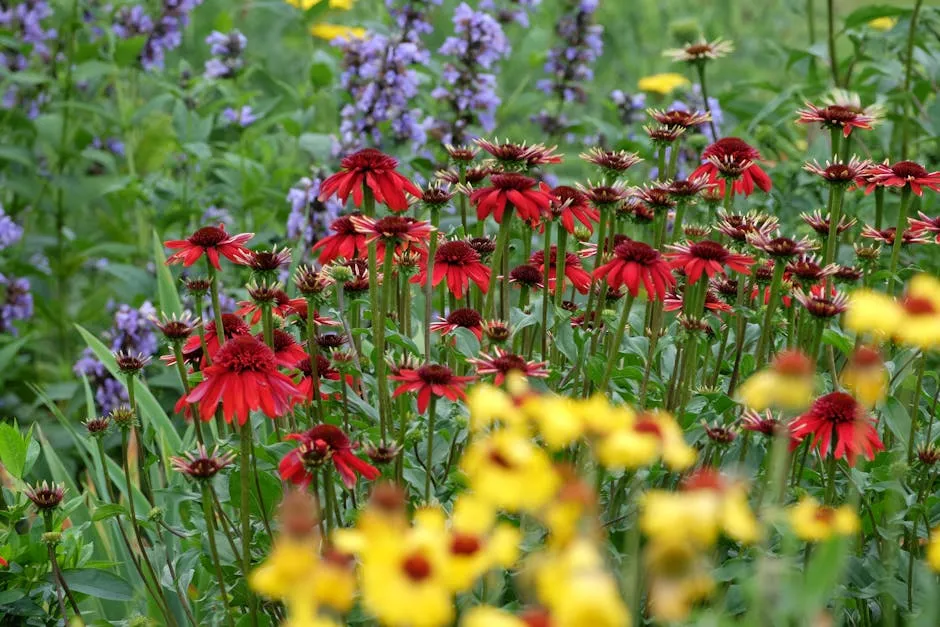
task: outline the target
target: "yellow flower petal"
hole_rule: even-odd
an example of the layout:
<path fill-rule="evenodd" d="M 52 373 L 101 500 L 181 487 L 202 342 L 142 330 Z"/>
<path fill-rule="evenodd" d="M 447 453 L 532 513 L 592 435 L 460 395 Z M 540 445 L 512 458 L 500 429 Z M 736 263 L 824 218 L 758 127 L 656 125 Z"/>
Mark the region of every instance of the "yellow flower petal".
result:
<path fill-rule="evenodd" d="M 367 32 L 364 28 L 330 24 L 326 23 L 319 23 L 314 25 L 309 29 L 312 36 L 329 41 L 332 41 L 338 38 L 345 40 L 365 38 Z"/>
<path fill-rule="evenodd" d="M 666 95 L 679 88 L 690 86 L 690 81 L 684 76 L 677 73 L 662 73 L 643 77 L 638 82 L 638 88 L 642 91 Z"/>

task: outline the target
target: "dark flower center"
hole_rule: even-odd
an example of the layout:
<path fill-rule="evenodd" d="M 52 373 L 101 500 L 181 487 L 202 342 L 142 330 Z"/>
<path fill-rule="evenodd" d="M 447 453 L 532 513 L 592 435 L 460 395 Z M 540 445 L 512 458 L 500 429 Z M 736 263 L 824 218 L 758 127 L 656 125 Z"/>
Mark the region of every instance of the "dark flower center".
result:
<path fill-rule="evenodd" d="M 568 203 L 571 206 L 581 206 L 585 204 L 587 200 L 586 196 L 578 190 L 569 186 L 558 186 L 553 189 L 553 193 L 560 204 Z"/>
<path fill-rule="evenodd" d="M 199 229 L 193 233 L 189 239 L 190 244 L 204 248 L 210 248 L 216 246 L 229 237 L 224 230 L 217 227 L 208 226 Z"/>
<path fill-rule="evenodd" d="M 330 448 L 334 450 L 341 450 L 350 448 L 350 441 L 346 434 L 338 427 L 327 424 L 321 424 L 315 426 L 303 433 L 305 439 L 309 441 L 320 441 L 326 444 Z"/>
<path fill-rule="evenodd" d="M 705 43 L 695 44 L 686 47 L 685 50 L 686 54 L 693 56 L 701 56 L 710 53 L 712 50 L 712 45 Z"/>
<path fill-rule="evenodd" d="M 461 241 L 450 241 L 440 245 L 435 255 L 435 263 L 461 266 L 476 263 L 480 261 L 479 255 L 467 242 Z"/>
<path fill-rule="evenodd" d="M 625 194 L 623 190 L 610 186 L 599 186 L 589 189 L 589 198 L 596 204 L 611 204 L 623 200 Z"/>
<path fill-rule="evenodd" d="M 380 219 L 376 222 L 374 227 L 376 231 L 386 238 L 395 238 L 401 235 L 406 234 L 410 231 L 413 223 L 413 219 L 397 216 L 388 216 Z"/>
<path fill-rule="evenodd" d="M 542 273 L 535 265 L 529 264 L 523 264 L 513 269 L 510 273 L 510 277 L 513 281 L 530 286 L 538 284 L 542 279 Z"/>
<path fill-rule="evenodd" d="M 494 252 L 496 248 L 496 244 L 494 240 L 486 237 L 475 237 L 468 240 L 468 244 L 482 257 L 490 254 Z"/>
<path fill-rule="evenodd" d="M 455 533 L 451 543 L 450 550 L 452 554 L 458 555 L 469 556 L 474 555 L 482 548 L 482 544 L 477 536 L 469 534 Z"/>
<path fill-rule="evenodd" d="M 514 370 L 522 372 L 526 372 L 528 364 L 525 359 L 517 355 L 509 353 L 506 353 L 493 360 L 493 366 L 499 371 L 503 373 L 507 373 Z"/>
<path fill-rule="evenodd" d="M 727 137 L 718 140 L 704 151 L 704 156 L 729 156 L 738 159 L 752 160 L 757 158 L 758 154 L 756 150 L 744 141 L 739 138 L 733 137 Z"/>
<path fill-rule="evenodd" d="M 417 373 L 420 379 L 425 383 L 431 385 L 445 385 L 451 383 L 453 376 L 451 369 L 446 366 L 435 364 L 429 364 L 418 368 Z"/>
<path fill-rule="evenodd" d="M 503 455 L 501 451 L 494 449 L 490 451 L 489 456 L 490 461 L 496 465 L 504 469 L 509 470 L 513 469 L 513 464 Z"/>
<path fill-rule="evenodd" d="M 814 366 L 810 361 L 803 353 L 796 351 L 786 351 L 778 354 L 772 365 L 773 369 L 778 373 L 785 376 L 804 376 L 812 374 L 814 370 Z"/>
<path fill-rule="evenodd" d="M 345 336 L 337 334 L 326 334 L 322 335 L 318 335 L 316 339 L 317 343 L 321 348 L 330 349 L 338 348 L 344 344 L 345 344 L 346 340 Z"/>
<path fill-rule="evenodd" d="M 634 262 L 646 266 L 652 265 L 660 259 L 660 253 L 655 249 L 645 243 L 631 240 L 618 243 L 614 250 L 614 254 L 620 259 L 627 262 Z"/>
<path fill-rule="evenodd" d="M 436 186 L 432 186 L 423 191 L 422 197 L 422 201 L 427 204 L 438 205 L 445 204 L 453 197 L 453 193 L 442 187 Z"/>
<path fill-rule="evenodd" d="M 297 343 L 291 334 L 280 329 L 274 329 L 272 337 L 273 339 L 273 348 L 275 352 L 280 352 L 293 346 Z"/>
<path fill-rule="evenodd" d="M 224 333 L 226 339 L 250 333 L 250 327 L 242 318 L 235 314 L 224 313 L 222 318 Z M 206 325 L 206 330 L 207 334 L 217 334 L 217 331 L 214 320 Z"/>
<path fill-rule="evenodd" d="M 410 580 L 416 582 L 420 582 L 430 577 L 432 573 L 432 566 L 429 560 L 421 554 L 416 553 L 407 557 L 402 563 L 402 569 Z"/>
<path fill-rule="evenodd" d="M 858 417 L 858 405 L 856 400 L 849 394 L 842 392 L 834 392 L 822 397 L 814 403 L 812 411 L 819 419 L 829 422 L 836 423 L 841 423 L 854 422 Z"/>
<path fill-rule="evenodd" d="M 393 170 L 397 167 L 398 163 L 396 159 L 383 153 L 377 149 L 367 148 L 342 158 L 341 167 L 346 170 L 371 171 L 384 171 Z"/>
<path fill-rule="evenodd" d="M 694 257 L 705 260 L 722 262 L 727 259 L 729 254 L 725 248 L 719 243 L 712 241 L 702 241 L 690 245 L 690 254 Z"/>
<path fill-rule="evenodd" d="M 213 364 L 232 372 L 240 373 L 245 372 L 271 372 L 276 371 L 276 364 L 274 354 L 269 348 L 250 335 L 241 335 L 228 340 L 215 355 Z"/>
<path fill-rule="evenodd" d="M 902 161 L 892 165 L 891 169 L 894 174 L 902 178 L 917 179 L 927 177 L 929 174 L 925 168 L 915 162 L 909 161 Z"/>
<path fill-rule="evenodd" d="M 510 190 L 523 191 L 530 190 L 536 183 L 535 179 L 516 173 L 504 173 L 500 174 L 495 174 L 491 175 L 490 179 L 494 187 L 501 190 Z"/>
<path fill-rule="evenodd" d="M 880 354 L 877 350 L 863 346 L 856 349 L 851 358 L 851 361 L 853 365 L 861 367 L 868 367 L 881 366 L 883 362 Z"/>
<path fill-rule="evenodd" d="M 650 419 L 640 418 L 634 425 L 633 430 L 637 433 L 649 434 L 661 439 L 663 434 L 661 428 L 655 421 Z"/>
<path fill-rule="evenodd" d="M 480 326 L 482 322 L 482 317 L 477 311 L 471 308 L 460 308 L 452 311 L 446 318 L 447 323 L 466 328 L 475 328 Z"/>
<path fill-rule="evenodd" d="M 824 524 L 831 524 L 835 517 L 835 511 L 833 508 L 826 506 L 820 506 L 816 511 L 814 516 L 817 521 Z"/>
<path fill-rule="evenodd" d="M 335 233 L 342 235 L 357 235 L 358 231 L 352 221 L 348 216 L 342 216 L 333 221 L 330 227 Z"/>
<path fill-rule="evenodd" d="M 908 295 L 903 299 L 902 304 L 906 312 L 912 315 L 931 315 L 936 313 L 933 303 L 928 299 L 921 297 L 916 297 Z"/>
<path fill-rule="evenodd" d="M 858 116 L 858 112 L 845 106 L 837 105 L 831 105 L 820 110 L 819 115 L 825 120 L 832 123 L 844 123 L 854 121 Z"/>

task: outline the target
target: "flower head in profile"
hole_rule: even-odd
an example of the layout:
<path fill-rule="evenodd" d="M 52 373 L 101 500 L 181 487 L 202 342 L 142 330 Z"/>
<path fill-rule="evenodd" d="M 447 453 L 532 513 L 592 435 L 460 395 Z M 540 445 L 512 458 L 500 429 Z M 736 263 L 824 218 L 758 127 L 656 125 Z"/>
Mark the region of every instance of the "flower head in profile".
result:
<path fill-rule="evenodd" d="M 400 253 L 413 247 L 422 248 L 432 235 L 432 226 L 427 222 L 417 220 L 413 218 L 394 215 L 376 219 L 363 216 L 354 216 L 350 218 L 358 231 L 364 235 L 366 244 L 377 241 L 377 252 L 380 258 L 384 258 L 386 246 L 391 245 L 396 253 Z"/>
<path fill-rule="evenodd" d="M 59 506 L 64 498 L 65 490 L 64 485 L 54 483 L 50 484 L 45 480 L 41 482 L 25 488 L 25 494 L 38 510 L 43 511 L 55 509 Z"/>
<path fill-rule="evenodd" d="M 880 353 L 876 348 L 862 345 L 854 350 L 840 376 L 840 383 L 867 408 L 872 408 L 884 399 L 887 393 L 889 381 L 889 374 Z"/>
<path fill-rule="evenodd" d="M 393 398 L 408 392 L 417 392 L 418 410 L 422 414 L 426 412 L 432 396 L 443 397 L 455 402 L 466 398 L 464 389 L 468 383 L 476 379 L 472 376 L 457 376 L 448 366 L 428 363 L 415 369 L 403 368 L 388 378 L 402 383 L 393 393 Z"/>
<path fill-rule="evenodd" d="M 663 110 L 650 108 L 646 111 L 659 125 L 667 127 L 678 127 L 684 129 L 697 127 L 710 121 L 712 116 L 707 112 L 693 111 L 682 109 L 675 109 Z"/>
<path fill-rule="evenodd" d="M 885 449 L 874 426 L 873 420 L 854 397 L 844 392 L 833 392 L 816 399 L 808 411 L 794 421 L 792 425 L 792 433 L 797 439 L 812 436 L 811 446 L 816 447 L 824 458 L 831 454 L 837 459 L 845 458 L 850 466 L 854 466 L 858 455 L 863 455 L 870 460 L 874 459 L 875 453 Z"/>
<path fill-rule="evenodd" d="M 509 278 L 509 283 L 516 284 L 527 288 L 536 289 L 540 289 L 544 287 L 544 274 L 537 266 L 530 263 L 526 263 L 515 267 L 510 271 Z"/>
<path fill-rule="evenodd" d="M 667 289 L 675 285 L 675 279 L 668 264 L 659 251 L 642 242 L 628 240 L 615 245 L 613 258 L 608 262 L 598 267 L 594 272 L 595 280 L 604 279 L 611 288 L 619 289 L 624 285 L 634 297 L 638 295 L 641 284 L 651 299 L 661 300 L 665 297 Z"/>
<path fill-rule="evenodd" d="M 801 220 L 813 229 L 816 233 L 822 237 L 827 237 L 830 229 L 830 213 L 823 215 L 820 210 L 815 210 L 812 214 L 802 213 L 800 215 Z M 836 227 L 839 235 L 858 223 L 856 218 L 843 215 L 840 217 L 838 225 Z"/>
<path fill-rule="evenodd" d="M 405 192 L 416 198 L 421 198 L 421 190 L 404 176 L 397 172 L 398 160 L 373 148 L 367 148 L 344 157 L 341 161 L 341 170 L 324 180 L 320 188 L 319 201 L 324 202 L 334 195 L 344 202 L 352 195 L 354 204 L 358 207 L 362 206 L 365 186 L 374 194 L 375 200 L 386 205 L 392 211 L 401 212 L 406 210 L 409 205 Z"/>
<path fill-rule="evenodd" d="M 669 49 L 663 52 L 664 56 L 668 57 L 677 62 L 696 63 L 703 63 L 723 57 L 733 52 L 734 48 L 733 42 L 719 38 L 709 42 L 703 38 L 696 43 L 686 43 L 685 47 L 674 49 Z"/>
<path fill-rule="evenodd" d="M 354 489 L 359 475 L 368 480 L 376 480 L 380 475 L 379 470 L 353 453 L 357 447 L 339 427 L 321 423 L 304 432 L 287 435 L 284 439 L 298 442 L 299 446 L 281 459 L 278 470 L 282 480 L 306 487 L 312 479 L 316 470 L 326 464 L 332 464 L 347 488 Z"/>
<path fill-rule="evenodd" d="M 551 207 L 552 214 L 558 218 L 561 224 L 569 234 L 574 234 L 576 228 L 575 219 L 587 229 L 589 233 L 593 233 L 593 225 L 600 220 L 600 212 L 590 204 L 588 197 L 578 189 L 567 186 L 557 186 L 552 190 L 553 200 Z"/>
<path fill-rule="evenodd" d="M 728 251 L 725 247 L 714 241 L 706 240 L 698 242 L 672 245 L 668 246 L 673 252 L 665 255 L 673 268 L 681 268 L 687 277 L 690 284 L 697 282 L 703 274 L 709 279 L 720 273 L 726 273 L 726 269 L 745 274 L 750 274 L 750 267 L 755 261 L 753 257 Z"/>
<path fill-rule="evenodd" d="M 322 238 L 314 244 L 312 251 L 319 254 L 319 262 L 324 265 L 332 262 L 338 258 L 349 260 L 357 258 L 365 258 L 367 254 L 367 246 L 365 234 L 358 230 L 351 217 L 360 214 L 356 213 L 351 216 L 340 216 L 329 225 L 332 234 Z"/>
<path fill-rule="evenodd" d="M 797 240 L 787 237 L 770 237 L 763 233 L 755 232 L 750 234 L 747 239 L 749 244 L 773 258 L 787 259 L 798 256 L 805 255 L 816 248 L 816 244 L 805 238 Z"/>
<path fill-rule="evenodd" d="M 193 318 L 192 314 L 188 311 L 184 311 L 181 315 L 173 314 L 169 316 L 164 312 L 159 319 L 155 317 L 150 318 L 151 323 L 159 329 L 166 339 L 173 343 L 186 341 L 202 323 L 200 318 Z"/>
<path fill-rule="evenodd" d="M 527 176 L 516 173 L 499 173 L 490 175 L 491 186 L 478 189 L 472 192 L 469 200 L 477 209 L 478 220 L 484 220 L 492 214 L 497 223 L 501 223 L 508 205 L 514 208 L 520 217 L 531 225 L 535 225 L 548 213 L 553 197 L 548 187 Z"/>
<path fill-rule="evenodd" d="M 248 421 L 249 411 L 260 410 L 273 419 L 285 415 L 291 405 L 301 394 L 290 378 L 278 370 L 276 357 L 271 349 L 250 335 L 240 335 L 231 339 L 218 349 L 212 359 L 212 364 L 202 369 L 205 379 L 185 397 L 185 402 L 198 404 L 201 418 L 205 421 L 211 420 L 220 402 L 226 422 L 237 418 L 239 426 Z"/>
<path fill-rule="evenodd" d="M 476 145 L 491 155 L 502 167 L 512 170 L 526 170 L 535 166 L 560 163 L 563 159 L 556 152 L 557 146 L 547 147 L 540 143 L 528 145 L 524 142 L 520 144 L 507 141 L 501 142 L 495 137 L 492 141 L 480 138 L 475 141 Z"/>
<path fill-rule="evenodd" d="M 931 217 L 922 212 L 918 212 L 918 218 L 908 218 L 911 229 L 919 232 L 923 235 L 930 234 L 936 236 L 935 242 L 940 244 L 940 216 Z"/>
<path fill-rule="evenodd" d="M 769 437 L 773 437 L 782 432 L 787 430 L 785 425 L 768 409 L 761 412 L 748 408 L 742 413 L 741 420 L 741 428 L 745 430 L 757 433 Z"/>
<path fill-rule="evenodd" d="M 825 165 L 821 165 L 816 161 L 804 165 L 803 169 L 818 176 L 831 185 L 847 186 L 851 184 L 870 169 L 871 165 L 868 160 L 860 160 L 857 156 L 852 156 L 848 163 L 838 159 L 832 161 L 826 160 Z"/>
<path fill-rule="evenodd" d="M 889 227 L 879 230 L 870 225 L 865 225 L 862 230 L 861 236 L 865 238 L 875 240 L 883 243 L 893 247 L 897 231 L 896 227 Z M 906 246 L 914 244 L 926 244 L 931 242 L 930 238 L 924 236 L 922 231 L 911 228 L 907 228 L 902 234 L 902 245 Z"/>
<path fill-rule="evenodd" d="M 528 361 L 523 357 L 496 347 L 492 355 L 482 352 L 478 358 L 471 358 L 466 361 L 475 366 L 478 377 L 494 375 L 494 385 L 500 385 L 514 372 L 526 377 L 543 378 L 548 376 L 547 364 L 543 362 Z"/>
<path fill-rule="evenodd" d="M 173 468 L 191 478 L 199 480 L 207 480 L 212 478 L 220 471 L 234 463 L 236 453 L 229 451 L 219 454 L 217 446 L 210 454 L 204 445 L 199 444 L 194 451 L 188 451 L 181 456 L 171 457 L 170 461 Z"/>
<path fill-rule="evenodd" d="M 769 367 L 754 373 L 738 388 L 738 398 L 748 408 L 755 411 L 763 411 L 769 408 L 777 408 L 790 411 L 802 411 L 813 401 L 815 365 L 812 360 L 799 350 L 784 350 L 777 354 Z"/>
<path fill-rule="evenodd" d="M 765 237 L 772 237 L 778 227 L 778 221 L 775 216 L 753 212 L 744 214 L 720 212 L 716 227 L 719 232 L 738 242 L 746 242 L 748 237 L 753 234 L 759 234 Z"/>
<path fill-rule="evenodd" d="M 244 256 L 251 252 L 243 245 L 253 237 L 254 233 L 243 233 L 235 235 L 231 235 L 226 232 L 224 223 L 220 223 L 218 227 L 212 226 L 201 227 L 185 240 L 170 240 L 163 243 L 165 247 L 178 251 L 167 257 L 166 265 L 181 263 L 186 267 L 190 267 L 204 255 L 216 270 L 221 270 L 220 261 L 220 255 L 237 264 L 244 265 Z"/>
<path fill-rule="evenodd" d="M 617 151 L 607 150 L 597 147 L 593 147 L 586 152 L 579 155 L 581 159 L 599 168 L 605 173 L 615 177 L 621 176 L 629 169 L 643 160 L 637 153 L 625 151 Z"/>
<path fill-rule="evenodd" d="M 587 293 L 590 283 L 590 275 L 583 269 L 580 258 L 575 253 L 565 253 L 564 276 L 560 282 L 560 289 L 564 290 L 568 281 L 582 294 Z M 558 251 L 556 245 L 551 245 L 548 262 L 549 286 L 550 292 L 555 293 L 557 281 L 557 263 Z M 534 266 L 544 275 L 545 251 L 537 250 L 531 255 L 529 263 Z"/>
<path fill-rule="evenodd" d="M 442 243 L 435 251 L 431 284 L 435 287 L 445 280 L 448 290 L 458 299 L 462 299 L 464 294 L 469 288 L 471 281 L 484 293 L 488 290 L 491 270 L 488 266 L 482 263 L 480 256 L 469 243 L 463 240 L 455 240 Z M 419 265 L 420 271 L 412 278 L 410 282 L 423 285 L 427 280 L 428 263 L 425 261 Z"/>
<path fill-rule="evenodd" d="M 811 315 L 816 318 L 825 319 L 832 318 L 845 312 L 848 307 L 848 296 L 843 293 L 830 293 L 827 297 L 822 290 L 814 288 L 808 293 L 797 287 L 793 292 L 794 297 L 806 310 Z"/>
<path fill-rule="evenodd" d="M 837 104 L 832 104 L 822 107 L 806 102 L 805 108 L 798 110 L 798 123 L 806 124 L 817 123 L 827 129 L 840 129 L 844 137 L 848 137 L 854 129 L 865 130 L 871 130 L 876 118 L 853 107 Z"/>
<path fill-rule="evenodd" d="M 924 188 L 936 192 L 940 191 L 940 171 L 930 172 L 921 165 L 911 161 L 900 161 L 891 165 L 881 164 L 875 165 L 870 168 L 866 175 L 870 182 L 866 189 L 866 194 L 873 190 L 877 185 L 910 189 L 916 195 L 921 197 Z"/>
<path fill-rule="evenodd" d="M 759 152 L 740 138 L 734 137 L 725 137 L 707 147 L 702 154 L 702 164 L 689 177 L 694 178 L 707 175 L 709 182 L 716 184 L 724 193 L 726 179 L 733 182 L 733 193 L 749 195 L 754 191 L 755 186 L 765 192 L 769 192 L 772 185 L 770 178 L 759 165 L 761 157 Z"/>
<path fill-rule="evenodd" d="M 458 308 L 448 313 L 447 318 L 442 318 L 430 325 L 430 330 L 439 332 L 443 335 L 454 332 L 457 328 L 463 328 L 468 330 L 474 334 L 478 340 L 482 341 L 483 331 L 483 319 L 479 312 L 471 308 Z"/>

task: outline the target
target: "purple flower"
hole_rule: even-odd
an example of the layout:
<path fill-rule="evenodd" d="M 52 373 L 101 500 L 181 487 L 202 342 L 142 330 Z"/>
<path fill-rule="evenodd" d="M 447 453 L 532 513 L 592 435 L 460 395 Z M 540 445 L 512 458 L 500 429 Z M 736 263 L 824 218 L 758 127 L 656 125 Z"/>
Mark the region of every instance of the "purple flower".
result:
<path fill-rule="evenodd" d="M 157 312 L 148 300 L 138 309 L 124 303 L 115 310 L 112 327 L 102 335 L 102 339 L 112 352 L 127 351 L 135 354 L 140 353 L 150 357 L 157 353 L 158 345 L 157 338 L 150 319 Z M 95 390 L 95 399 L 102 412 L 106 413 L 123 403 L 127 402 L 126 390 L 122 384 L 114 379 L 90 348 L 86 348 L 81 357 L 73 366 L 73 370 L 78 376 L 85 375 Z"/>
<path fill-rule="evenodd" d="M 479 4 L 479 9 L 493 13 L 501 24 L 515 23 L 527 29 L 530 25 L 529 16 L 529 11 L 541 4 L 541 0 L 502 0 L 500 3 L 495 0 L 482 0 Z"/>
<path fill-rule="evenodd" d="M 300 240 L 302 249 L 308 251 L 320 238 L 326 234 L 329 226 L 339 215 L 342 209 L 342 204 L 333 197 L 324 203 L 317 199 L 320 190 L 321 178 L 316 176 L 312 178 L 303 177 L 289 191 L 286 198 L 291 207 L 287 222 L 287 235 L 290 240 Z"/>
<path fill-rule="evenodd" d="M 253 112 L 251 106 L 245 105 L 239 109 L 235 109 L 230 107 L 225 109 L 222 114 L 223 116 L 229 123 L 237 125 L 243 128 L 247 127 L 254 123 L 258 118 Z"/>
<path fill-rule="evenodd" d="M 9 276 L 0 273 L 0 333 L 18 334 L 18 330 L 13 323 L 19 320 L 29 320 L 33 314 L 33 298 L 30 292 L 31 286 L 28 279 Z"/>
<path fill-rule="evenodd" d="M 221 223 L 230 229 L 234 226 L 234 220 L 229 211 L 225 208 L 212 205 L 205 209 L 201 217 L 201 223 L 204 224 L 216 225 Z"/>
<path fill-rule="evenodd" d="M 230 78 L 236 75 L 242 68 L 244 64 L 243 53 L 247 44 L 247 39 L 238 29 L 226 34 L 214 30 L 205 40 L 210 46 L 210 51 L 213 57 L 205 63 L 205 76 L 210 79 Z"/>
<path fill-rule="evenodd" d="M 46 0 L 31 0 L 17 3 L 0 2 L 0 29 L 8 37 L 22 46 L 6 47 L 0 53 L 0 64 L 7 73 L 17 73 L 28 69 L 33 66 L 48 64 L 51 60 L 51 49 L 47 42 L 56 38 L 57 34 L 56 30 L 45 26 L 44 22 L 54 14 Z M 21 108 L 31 118 L 37 117 L 43 104 L 49 100 L 49 95 L 44 91 L 42 85 L 10 84 L 0 98 L 0 106 L 6 109 Z"/>
<path fill-rule="evenodd" d="M 495 126 L 495 112 L 501 102 L 496 90 L 496 77 L 493 71 L 498 61 L 509 54 L 511 48 L 499 22 L 488 14 L 472 10 L 466 3 L 461 3 L 454 12 L 454 35 L 447 38 L 439 49 L 440 53 L 455 58 L 444 66 L 442 75 L 443 83 L 432 91 L 431 97 L 448 105 L 448 113 L 437 121 L 436 126 L 445 143 L 463 143 L 467 141 L 470 127 L 479 126 L 486 131 L 492 131 Z"/>
<path fill-rule="evenodd" d="M 163 70 L 166 52 L 176 49 L 182 43 L 182 31 L 189 22 L 189 15 L 203 0 L 163 0 L 161 14 L 151 25 L 147 33 L 148 37 L 140 56 L 141 63 L 146 71 Z"/>
<path fill-rule="evenodd" d="M 2 206 L 0 206 L 0 251 L 15 244 L 22 238 L 23 232 L 22 227 L 15 223 L 11 217 L 4 213 Z"/>
<path fill-rule="evenodd" d="M 112 29 L 116 36 L 120 38 L 125 39 L 143 35 L 149 35 L 153 27 L 153 22 L 143 6 L 137 5 L 131 7 L 122 7 L 115 16 Z"/>

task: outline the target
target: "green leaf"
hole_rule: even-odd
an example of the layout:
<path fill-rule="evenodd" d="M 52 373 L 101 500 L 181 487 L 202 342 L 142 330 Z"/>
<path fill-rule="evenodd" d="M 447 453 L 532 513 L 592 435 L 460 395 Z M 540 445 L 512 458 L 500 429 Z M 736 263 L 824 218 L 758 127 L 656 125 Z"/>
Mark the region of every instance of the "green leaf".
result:
<path fill-rule="evenodd" d="M 11 146 L 0 146 L 0 160 L 15 162 L 28 167 L 34 167 L 35 165 L 31 152 L 25 148 L 20 146 Z"/>
<path fill-rule="evenodd" d="M 95 522 L 111 518 L 117 516 L 127 515 L 128 510 L 122 504 L 112 504 L 103 504 L 96 508 L 92 516 L 92 521 Z"/>
<path fill-rule="evenodd" d="M 28 441 L 14 424 L 6 423 L 0 423 L 0 461 L 10 474 L 18 479 L 22 480 L 24 475 L 28 446 Z"/>
<path fill-rule="evenodd" d="M 886 400 L 882 414 L 888 427 L 897 439 L 903 448 L 906 449 L 911 427 L 911 419 L 907 410 L 897 398 L 893 396 L 889 396 Z"/>
<path fill-rule="evenodd" d="M 155 230 L 153 234 L 154 257 L 156 268 L 159 304 L 162 312 L 168 315 L 181 315 L 183 310 L 175 282 L 167 266 L 162 242 Z"/>
<path fill-rule="evenodd" d="M 845 336 L 831 329 L 827 329 L 823 332 L 822 341 L 825 345 L 830 345 L 836 348 L 845 355 L 851 354 L 854 350 L 854 346 L 851 340 Z"/>
<path fill-rule="evenodd" d="M 459 327 L 452 332 L 455 338 L 455 347 L 460 354 L 466 357 L 476 357 L 480 351 L 480 342 L 470 329 Z"/>
<path fill-rule="evenodd" d="M 884 5 L 871 5 L 862 7 L 854 11 L 845 18 L 845 28 L 849 29 L 858 27 L 866 24 L 873 20 L 884 17 L 897 17 L 907 15 L 911 13 L 911 9 L 904 7 Z"/>
<path fill-rule="evenodd" d="M 118 601 L 130 601 L 133 597 L 133 588 L 127 581 L 115 575 L 108 571 L 90 568 L 83 569 L 68 569 L 60 572 L 70 588 L 74 591 L 86 594 L 99 599 Z"/>

